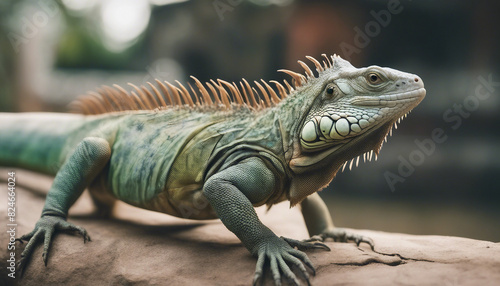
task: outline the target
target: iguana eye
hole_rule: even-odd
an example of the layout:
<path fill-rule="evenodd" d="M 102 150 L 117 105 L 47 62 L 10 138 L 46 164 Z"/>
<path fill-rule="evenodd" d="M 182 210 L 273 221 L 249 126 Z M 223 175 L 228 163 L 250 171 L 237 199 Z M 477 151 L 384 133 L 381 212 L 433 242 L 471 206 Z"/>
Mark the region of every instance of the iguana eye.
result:
<path fill-rule="evenodd" d="M 329 95 L 333 95 L 334 93 L 334 87 L 330 85 L 330 87 L 329 85 L 326 89 L 326 93 Z"/>
<path fill-rule="evenodd" d="M 382 82 L 382 80 L 380 76 L 376 73 L 369 73 L 367 76 L 368 81 L 372 84 L 378 84 Z"/>

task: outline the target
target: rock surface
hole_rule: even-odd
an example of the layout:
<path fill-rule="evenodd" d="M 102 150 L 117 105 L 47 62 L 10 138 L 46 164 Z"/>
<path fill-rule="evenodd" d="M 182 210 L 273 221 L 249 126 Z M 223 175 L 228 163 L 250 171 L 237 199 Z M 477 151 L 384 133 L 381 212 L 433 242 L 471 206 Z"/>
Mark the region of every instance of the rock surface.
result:
<path fill-rule="evenodd" d="M 22 280 L 9 278 L 6 262 L 9 256 L 7 249 L 9 235 L 5 230 L 0 233 L 1 254 L 0 285 L 251 285 L 256 261 L 241 244 L 237 238 L 218 221 L 200 222 L 180 219 L 119 204 L 115 210 L 113 219 L 96 219 L 89 216 L 93 209 L 89 196 L 85 193 L 71 210 L 69 220 L 87 229 L 93 241 L 85 244 L 81 237 L 68 234 L 58 234 L 53 241 L 47 268 L 43 265 L 40 246 L 35 252 Z M 369 236 L 375 241 L 377 253 L 373 252 L 365 245 L 358 247 L 351 243 L 327 243 L 332 251 L 307 251 L 308 256 L 316 267 L 317 275 L 310 281 L 315 285 L 500 285 L 500 243 L 488 242 L 456 237 L 432 236 L 420 236 L 361 230 L 354 231 Z M 17 186 L 16 195 L 16 237 L 32 230 L 43 208 L 44 194 L 36 190 L 48 190 L 51 179 L 18 170 L 16 175 L 18 184 L 29 185 L 30 190 Z M 287 204 L 279 204 L 266 213 L 264 209 L 257 209 L 262 221 L 279 235 L 299 239 L 307 238 L 305 226 L 298 209 L 288 209 Z M 2 225 L 7 226 L 7 205 L 2 198 L 0 206 Z M 5 182 L 0 181 L 0 189 L 5 199 L 7 191 Z M 17 260 L 23 246 L 16 244 Z M 264 285 L 272 285 L 270 275 L 267 275 Z M 7 171 L 0 168 L 0 178 L 5 178 Z"/>

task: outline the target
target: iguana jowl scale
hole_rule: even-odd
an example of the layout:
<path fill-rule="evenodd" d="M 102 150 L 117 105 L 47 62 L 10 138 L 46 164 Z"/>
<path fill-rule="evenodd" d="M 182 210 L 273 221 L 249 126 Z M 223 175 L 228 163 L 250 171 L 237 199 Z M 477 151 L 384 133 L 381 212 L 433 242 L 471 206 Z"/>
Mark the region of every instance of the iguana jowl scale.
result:
<path fill-rule="evenodd" d="M 81 98 L 73 105 L 84 114 L 27 113 L 23 114 L 0 114 L 0 165 L 26 168 L 56 175 L 41 216 L 33 231 L 20 239 L 29 241 L 19 262 L 22 270 L 39 240 L 44 242 L 43 260 L 46 264 L 51 236 L 58 230 L 75 230 L 89 241 L 85 230 L 66 221 L 68 210 L 87 186 L 99 209 L 104 210 L 117 199 L 139 207 L 191 219 L 205 219 L 220 218 L 226 227 L 237 235 L 247 249 L 258 258 L 255 281 L 261 279 L 265 260 L 269 261 L 275 283 L 280 284 L 281 274 L 298 283 L 288 265 L 297 265 L 308 282 L 308 275 L 304 264 L 315 271 L 305 253 L 293 248 L 319 248 L 327 246 L 313 240 L 301 242 L 278 237 L 258 220 L 254 207 L 289 200 L 292 206 L 300 203 L 309 234 L 319 241 L 329 237 L 336 240 L 372 243 L 370 239 L 335 228 L 327 208 L 316 192 L 328 185 L 340 168 L 350 162 L 349 167 L 362 156 L 365 160 L 377 155 L 392 127 L 425 97 L 423 81 L 415 75 L 376 66 L 358 69 L 339 57 L 323 55 L 322 62 L 307 56 L 317 69 L 314 73 L 303 61 L 298 62 L 305 70 L 305 75 L 282 69 L 293 78 L 293 84 L 274 82 L 278 93 L 265 82 L 255 82 L 254 88 L 244 80 L 238 85 L 220 80 L 203 83 L 194 78 L 194 86 L 157 82 L 158 86 L 148 83 L 149 88 L 132 85 L 130 93 L 118 86 L 104 88 Z"/>

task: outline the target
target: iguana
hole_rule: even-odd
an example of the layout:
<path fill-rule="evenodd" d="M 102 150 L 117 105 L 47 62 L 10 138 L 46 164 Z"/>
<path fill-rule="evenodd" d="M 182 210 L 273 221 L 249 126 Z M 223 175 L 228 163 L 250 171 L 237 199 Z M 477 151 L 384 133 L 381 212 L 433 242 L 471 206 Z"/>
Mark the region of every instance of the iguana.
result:
<path fill-rule="evenodd" d="M 243 79 L 239 84 L 212 80 L 203 84 L 193 76 L 193 85 L 173 84 L 156 80 L 157 84 L 147 83 L 148 87 L 132 85 L 128 91 L 119 86 L 104 87 L 79 98 L 72 106 L 82 114 L 32 113 L 16 114 L 6 113 L 0 114 L 0 165 L 25 168 L 56 175 L 40 218 L 33 231 L 19 238 L 28 242 L 20 257 L 19 268 L 22 272 L 38 242 L 43 241 L 43 260 L 46 266 L 50 243 L 55 232 L 64 230 L 75 231 L 86 241 L 90 240 L 86 230 L 67 221 L 68 210 L 87 187 L 101 211 L 111 206 L 116 199 L 138 207 L 190 219 L 220 219 L 225 226 L 236 235 L 257 260 L 254 283 L 262 279 L 265 262 L 269 263 L 275 285 L 281 285 L 281 274 L 298 286 L 299 281 L 290 266 L 296 267 L 309 285 L 309 270 L 315 273 L 312 263 L 301 249 L 329 248 L 321 242 L 328 238 L 340 241 L 366 242 L 373 248 L 373 240 L 334 227 L 329 211 L 317 193 L 331 182 L 341 167 L 358 165 L 361 155 L 365 161 L 377 156 L 383 142 L 397 122 L 421 102 L 426 93 L 423 82 L 418 76 L 388 68 L 373 66 L 358 69 L 338 56 L 323 56 L 321 62 L 312 57 L 307 57 L 315 67 L 315 72 L 304 61 L 297 61 L 305 70 L 304 74 L 280 69 L 293 78 L 291 83 L 272 81 L 274 88 L 264 81 L 255 81 L 253 86 Z M 290 201 L 290 206 L 300 205 L 311 239 L 300 241 L 277 236 L 259 220 L 254 208 L 263 205 L 269 206 L 285 200 Z"/>

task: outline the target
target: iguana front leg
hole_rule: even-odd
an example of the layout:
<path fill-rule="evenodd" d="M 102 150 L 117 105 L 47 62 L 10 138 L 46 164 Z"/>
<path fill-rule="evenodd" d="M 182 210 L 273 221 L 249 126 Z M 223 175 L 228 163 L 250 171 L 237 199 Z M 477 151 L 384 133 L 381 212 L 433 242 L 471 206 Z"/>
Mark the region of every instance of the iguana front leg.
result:
<path fill-rule="evenodd" d="M 18 266 L 21 274 L 29 259 L 39 240 L 43 240 L 44 246 L 42 257 L 46 266 L 49 249 L 53 234 L 57 230 L 65 230 L 76 231 L 83 236 L 85 242 L 90 240 L 90 238 L 84 229 L 66 221 L 67 215 L 69 209 L 81 194 L 85 188 L 95 177 L 99 173 L 109 160 L 111 152 L 110 147 L 107 141 L 103 139 L 94 137 L 87 137 L 78 145 L 72 154 L 66 161 L 58 172 L 55 178 L 52 186 L 48 193 L 41 217 L 38 221 L 33 231 L 25 235 L 18 239 L 20 241 L 24 240 L 29 241 L 22 254 Z"/>
<path fill-rule="evenodd" d="M 374 251 L 374 244 L 372 239 L 358 234 L 350 233 L 343 229 L 334 226 L 330 213 L 326 205 L 319 195 L 318 193 L 314 193 L 301 202 L 302 213 L 311 239 L 305 240 L 306 242 L 323 241 L 327 238 L 331 238 L 335 241 L 344 242 L 353 241 L 358 245 L 363 242 L 368 244 Z"/>
<path fill-rule="evenodd" d="M 258 258 L 254 279 L 254 284 L 261 279 L 263 273 L 265 261 L 269 260 L 272 275 L 276 285 L 281 285 L 280 271 L 290 280 L 298 286 L 298 281 L 288 264 L 297 266 L 309 284 L 308 273 L 304 264 L 314 271 L 312 263 L 304 253 L 291 247 L 287 240 L 277 237 L 271 230 L 261 223 L 251 203 L 263 202 L 274 190 L 276 183 L 275 176 L 259 158 L 250 158 L 237 165 L 228 168 L 210 177 L 204 185 L 204 193 L 224 225 L 237 236 L 251 253 Z"/>

